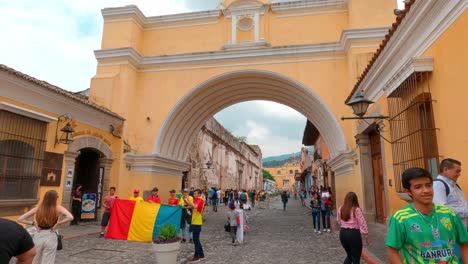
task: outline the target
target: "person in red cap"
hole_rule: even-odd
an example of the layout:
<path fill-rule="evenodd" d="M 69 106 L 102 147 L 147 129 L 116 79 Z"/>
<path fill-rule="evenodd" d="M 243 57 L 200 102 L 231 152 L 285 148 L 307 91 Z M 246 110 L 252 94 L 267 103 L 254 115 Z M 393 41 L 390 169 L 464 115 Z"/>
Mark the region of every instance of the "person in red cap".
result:
<path fill-rule="evenodd" d="M 134 189 L 133 192 L 133 196 L 129 198 L 129 200 L 138 201 L 136 202 L 140 201 L 144 201 L 142 197 L 139 196 L 139 189 Z"/>

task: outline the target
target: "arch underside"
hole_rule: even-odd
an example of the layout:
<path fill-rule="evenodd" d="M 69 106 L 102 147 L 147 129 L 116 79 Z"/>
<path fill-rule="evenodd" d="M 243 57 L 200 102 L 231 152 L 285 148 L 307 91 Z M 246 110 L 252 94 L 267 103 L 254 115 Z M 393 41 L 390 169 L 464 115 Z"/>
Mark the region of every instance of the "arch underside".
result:
<path fill-rule="evenodd" d="M 224 74 L 204 82 L 185 95 L 176 105 L 165 121 L 156 140 L 154 153 L 174 160 L 185 161 L 190 147 L 197 134 L 205 122 L 215 114 L 225 108 L 237 103 L 254 100 L 267 100 L 286 105 L 301 113 L 316 126 L 325 140 L 330 150 L 331 159 L 348 149 L 343 131 L 336 118 L 326 104 L 311 90 L 302 84 L 282 75 L 271 72 L 247 70 Z"/>

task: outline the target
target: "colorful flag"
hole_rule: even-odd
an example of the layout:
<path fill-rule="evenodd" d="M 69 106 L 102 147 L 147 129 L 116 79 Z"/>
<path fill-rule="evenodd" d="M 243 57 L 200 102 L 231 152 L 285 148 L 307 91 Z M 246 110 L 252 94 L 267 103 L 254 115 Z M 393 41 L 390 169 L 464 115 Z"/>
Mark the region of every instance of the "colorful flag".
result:
<path fill-rule="evenodd" d="M 127 200 L 116 199 L 113 205 L 110 220 L 105 238 L 143 242 L 150 242 L 159 235 L 159 232 L 162 226 L 169 224 L 173 224 L 179 233 L 182 212 L 180 206 L 174 206 L 162 205 L 154 203 L 144 202 L 138 202 Z"/>

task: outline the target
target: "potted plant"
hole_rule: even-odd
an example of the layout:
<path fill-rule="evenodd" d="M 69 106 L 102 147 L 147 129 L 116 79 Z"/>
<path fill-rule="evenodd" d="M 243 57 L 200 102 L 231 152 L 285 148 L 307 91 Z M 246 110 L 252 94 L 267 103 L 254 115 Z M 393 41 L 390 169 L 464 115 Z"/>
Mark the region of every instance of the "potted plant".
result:
<path fill-rule="evenodd" d="M 173 224 L 169 224 L 161 227 L 159 234 L 160 235 L 153 240 L 153 250 L 155 253 L 156 263 L 161 264 L 168 264 L 177 263 L 177 259 L 178 253 L 180 246 L 180 237 L 177 236 L 176 228 Z"/>

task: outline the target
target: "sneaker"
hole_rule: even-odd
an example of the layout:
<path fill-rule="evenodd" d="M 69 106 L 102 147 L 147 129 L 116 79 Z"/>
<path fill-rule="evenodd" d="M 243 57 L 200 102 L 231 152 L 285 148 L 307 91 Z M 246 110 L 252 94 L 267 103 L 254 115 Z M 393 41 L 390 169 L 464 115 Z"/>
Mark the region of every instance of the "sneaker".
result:
<path fill-rule="evenodd" d="M 329 233 L 331 233 L 331 230 L 329 229 L 326 231 Z"/>
<path fill-rule="evenodd" d="M 318 231 L 318 234 L 322 234 L 322 232 L 320 231 Z"/>
<path fill-rule="evenodd" d="M 186 241 L 186 239 L 184 238 L 180 241 L 183 243 L 187 242 Z"/>
<path fill-rule="evenodd" d="M 193 239 L 189 239 L 189 243 L 193 243 Z"/>
<path fill-rule="evenodd" d="M 105 237 L 104 236 L 104 233 L 102 231 L 99 236 L 101 238 Z"/>
<path fill-rule="evenodd" d="M 197 261 L 202 261 L 206 259 L 206 257 L 201 257 L 197 258 L 200 259 Z"/>
<path fill-rule="evenodd" d="M 201 260 L 197 257 L 193 257 L 189 262 L 192 263 L 198 262 Z"/>
<path fill-rule="evenodd" d="M 318 232 L 317 229 L 314 229 L 314 233 L 317 233 Z"/>

